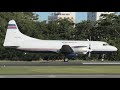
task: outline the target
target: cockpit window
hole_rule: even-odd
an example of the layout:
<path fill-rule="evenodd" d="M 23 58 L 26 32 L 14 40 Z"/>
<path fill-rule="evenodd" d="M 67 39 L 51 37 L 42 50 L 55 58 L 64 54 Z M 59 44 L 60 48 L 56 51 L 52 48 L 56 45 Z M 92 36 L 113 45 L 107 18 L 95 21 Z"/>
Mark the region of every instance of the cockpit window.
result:
<path fill-rule="evenodd" d="M 107 46 L 108 44 L 109 43 L 104 43 L 103 46 Z"/>

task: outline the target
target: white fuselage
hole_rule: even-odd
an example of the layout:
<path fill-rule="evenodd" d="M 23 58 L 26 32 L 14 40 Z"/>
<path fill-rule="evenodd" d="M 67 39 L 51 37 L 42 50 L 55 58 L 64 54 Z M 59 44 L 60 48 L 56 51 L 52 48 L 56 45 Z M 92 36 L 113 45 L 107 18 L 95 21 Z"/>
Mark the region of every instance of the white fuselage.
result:
<path fill-rule="evenodd" d="M 28 40 L 22 41 L 20 45 L 17 49 L 27 51 L 31 51 L 40 52 L 44 51 L 42 52 L 49 51 L 59 53 L 59 51 L 63 45 L 68 45 L 73 49 L 74 53 L 81 54 L 86 54 L 88 51 L 89 43 L 91 46 L 92 52 L 112 52 L 117 50 L 117 48 L 113 46 L 106 44 L 108 45 L 103 45 L 107 43 L 106 42 L 96 41 L 74 41 L 58 40 L 41 40 L 35 39 L 33 40 Z"/>

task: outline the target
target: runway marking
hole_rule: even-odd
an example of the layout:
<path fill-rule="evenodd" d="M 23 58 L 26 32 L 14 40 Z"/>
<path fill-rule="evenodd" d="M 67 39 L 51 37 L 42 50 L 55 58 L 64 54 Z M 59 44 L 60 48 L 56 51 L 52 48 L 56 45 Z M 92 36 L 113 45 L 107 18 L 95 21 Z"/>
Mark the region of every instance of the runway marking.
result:
<path fill-rule="evenodd" d="M 95 63 L 89 63 L 91 62 L 87 63 L 88 62 L 82 64 L 107 64 L 109 64 L 107 65 L 112 64 L 120 64 L 120 63 L 110 63 L 106 62 L 106 63 L 105 62 Z"/>
<path fill-rule="evenodd" d="M 57 76 L 53 75 L 50 75 L 47 77 L 51 78 L 55 78 Z"/>

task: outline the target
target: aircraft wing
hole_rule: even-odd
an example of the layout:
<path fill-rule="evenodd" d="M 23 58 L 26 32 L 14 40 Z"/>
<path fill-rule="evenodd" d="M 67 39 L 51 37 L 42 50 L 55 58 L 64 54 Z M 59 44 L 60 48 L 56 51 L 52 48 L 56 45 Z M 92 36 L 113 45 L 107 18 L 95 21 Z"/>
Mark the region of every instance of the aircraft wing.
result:
<path fill-rule="evenodd" d="M 69 54 L 74 52 L 72 48 L 68 45 L 63 45 L 61 49 L 60 48 L 60 53 L 65 54 Z"/>

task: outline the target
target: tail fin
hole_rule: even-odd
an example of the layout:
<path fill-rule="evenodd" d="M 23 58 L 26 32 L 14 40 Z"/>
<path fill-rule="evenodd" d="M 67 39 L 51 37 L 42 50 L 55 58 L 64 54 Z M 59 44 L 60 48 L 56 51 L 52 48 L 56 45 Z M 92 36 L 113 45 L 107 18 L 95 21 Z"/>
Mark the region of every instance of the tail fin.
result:
<path fill-rule="evenodd" d="M 19 46 L 19 42 L 18 41 L 22 40 L 22 36 L 24 36 L 19 30 L 17 25 L 15 21 L 14 20 L 10 20 L 8 24 L 8 25 L 5 38 L 3 46 L 8 47 L 13 47 L 11 46 L 15 47 L 13 46 Z"/>
<path fill-rule="evenodd" d="M 15 21 L 14 20 L 10 20 L 8 24 L 8 25 L 5 38 L 3 46 L 7 47 L 14 46 L 18 46 L 16 45 L 15 45 L 16 39 L 17 41 L 17 36 L 18 36 L 20 32 L 17 26 Z"/>
<path fill-rule="evenodd" d="M 4 42 L 3 46 L 6 47 L 16 47 L 21 46 L 22 42 L 26 40 L 36 40 L 33 38 L 23 34 L 20 32 L 16 23 L 14 20 L 10 20 L 8 24 L 7 30 Z"/>

